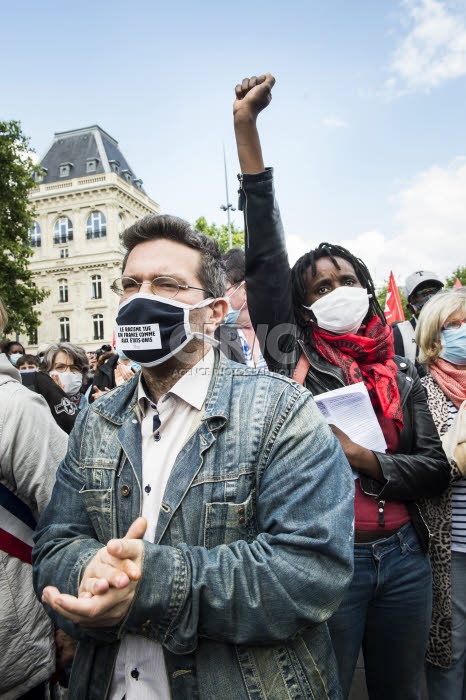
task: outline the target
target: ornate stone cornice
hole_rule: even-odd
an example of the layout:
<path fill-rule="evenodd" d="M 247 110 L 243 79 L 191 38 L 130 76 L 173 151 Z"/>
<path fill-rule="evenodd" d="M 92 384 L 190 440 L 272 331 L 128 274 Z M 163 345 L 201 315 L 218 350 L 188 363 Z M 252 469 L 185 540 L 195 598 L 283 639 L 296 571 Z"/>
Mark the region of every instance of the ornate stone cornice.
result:
<path fill-rule="evenodd" d="M 107 199 L 115 195 L 139 210 L 149 213 L 160 213 L 160 206 L 145 194 L 127 183 L 114 173 L 106 174 L 93 176 L 46 184 L 42 184 L 31 192 L 30 198 L 35 207 L 44 204 L 48 209 L 50 203 L 54 203 L 60 208 L 66 208 L 67 204 L 76 203 L 90 197 L 95 197 L 98 192 L 99 198 Z"/>

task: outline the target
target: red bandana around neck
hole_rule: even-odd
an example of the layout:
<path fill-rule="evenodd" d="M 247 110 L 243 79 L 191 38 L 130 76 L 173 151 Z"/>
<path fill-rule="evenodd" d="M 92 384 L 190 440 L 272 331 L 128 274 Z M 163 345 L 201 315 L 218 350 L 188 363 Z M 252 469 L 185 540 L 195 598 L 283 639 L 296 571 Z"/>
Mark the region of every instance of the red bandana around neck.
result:
<path fill-rule="evenodd" d="M 313 336 L 315 348 L 320 355 L 332 364 L 341 368 L 347 384 L 364 381 L 369 393 L 373 405 L 379 405 L 384 416 L 394 420 L 399 430 L 403 428 L 403 415 L 399 391 L 396 380 L 398 370 L 396 364 L 393 360 L 394 350 L 393 333 L 390 326 L 382 323 L 378 316 L 374 316 L 366 326 L 362 335 L 356 334 L 335 335 L 313 324 Z"/>

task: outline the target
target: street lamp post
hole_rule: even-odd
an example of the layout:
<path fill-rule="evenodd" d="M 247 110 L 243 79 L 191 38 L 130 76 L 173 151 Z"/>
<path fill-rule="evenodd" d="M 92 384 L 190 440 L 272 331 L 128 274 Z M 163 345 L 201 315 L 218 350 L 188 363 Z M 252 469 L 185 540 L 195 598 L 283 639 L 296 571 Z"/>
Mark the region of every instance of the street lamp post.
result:
<path fill-rule="evenodd" d="M 227 212 L 227 223 L 228 233 L 229 249 L 233 248 L 232 247 L 232 236 L 230 214 L 230 210 L 235 212 L 235 209 L 229 201 L 229 199 L 227 173 L 226 162 L 225 147 L 223 143 L 224 168 L 225 181 L 226 197 L 226 205 L 221 205 L 220 209 Z"/>

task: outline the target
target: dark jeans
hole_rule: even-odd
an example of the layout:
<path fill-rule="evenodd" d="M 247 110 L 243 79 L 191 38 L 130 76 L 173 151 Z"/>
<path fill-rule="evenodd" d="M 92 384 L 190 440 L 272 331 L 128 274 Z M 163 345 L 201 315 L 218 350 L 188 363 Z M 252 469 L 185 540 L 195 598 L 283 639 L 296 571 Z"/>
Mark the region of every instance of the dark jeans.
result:
<path fill-rule="evenodd" d="M 419 700 L 421 696 L 422 679 L 431 615 L 432 598 L 430 560 L 427 554 L 422 551 L 413 526 L 409 522 L 391 537 L 366 544 L 355 544 L 355 569 L 353 579 L 340 607 L 328 623 L 338 665 L 343 698 L 348 698 L 359 652 L 362 644 L 368 693 L 371 700 Z"/>

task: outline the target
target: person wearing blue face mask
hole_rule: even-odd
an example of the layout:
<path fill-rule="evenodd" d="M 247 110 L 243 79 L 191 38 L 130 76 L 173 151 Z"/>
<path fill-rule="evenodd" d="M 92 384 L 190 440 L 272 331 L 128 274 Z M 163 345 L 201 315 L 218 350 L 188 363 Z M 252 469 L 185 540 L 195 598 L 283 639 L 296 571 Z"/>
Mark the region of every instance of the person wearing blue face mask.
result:
<path fill-rule="evenodd" d="M 15 367 L 18 360 L 21 356 L 25 354 L 25 350 L 21 343 L 14 341 L 9 341 L 5 346 L 3 351 L 8 357 L 8 358 Z"/>
<path fill-rule="evenodd" d="M 132 361 L 131 359 L 127 357 L 123 351 L 119 350 L 117 353 L 119 358 L 118 366 L 124 366 L 129 367 L 133 372 L 137 372 L 141 369 L 140 365 L 136 362 Z M 131 378 L 128 375 L 127 378 Z"/>
<path fill-rule="evenodd" d="M 466 525 L 464 517 L 466 509 L 466 422 L 464 402 L 466 398 L 466 287 L 438 293 L 427 302 L 420 313 L 416 330 L 416 340 L 420 349 L 419 359 L 427 368 L 427 376 L 421 379 L 427 394 L 429 408 L 440 436 L 444 436 L 445 447 L 451 468 L 451 483 L 446 492 L 438 499 L 426 502 L 426 515 L 432 536 L 430 550 L 433 573 L 433 610 L 427 659 L 426 678 L 430 697 L 436 700 L 463 700 L 466 687 Z M 455 438 L 450 445 L 450 430 Z"/>
<path fill-rule="evenodd" d="M 114 371 L 115 377 L 115 385 L 119 386 L 133 377 L 136 372 L 140 370 L 140 365 L 129 358 L 125 355 L 123 351 L 119 350 L 117 354 L 119 358 L 117 365 Z"/>
<path fill-rule="evenodd" d="M 465 352 L 466 344 L 466 319 L 453 318 L 445 323 L 442 333 L 442 350 L 439 357 L 452 364 L 462 367 L 466 365 L 466 356 Z"/>
<path fill-rule="evenodd" d="M 126 362 L 122 361 L 122 359 L 124 360 L 126 356 L 123 358 L 120 355 L 120 361 L 118 365 L 119 366 L 126 366 L 130 368 L 133 373 L 135 373 L 141 370 L 141 365 L 138 363 L 128 358 L 126 358 Z M 130 377 L 128 375 L 125 380 Z"/>
<path fill-rule="evenodd" d="M 227 281 L 226 296 L 228 304 L 228 311 L 221 326 L 217 329 L 215 337 L 220 341 L 220 348 L 228 357 L 248 366 L 263 370 L 267 370 L 267 365 L 262 353 L 249 315 L 245 276 L 245 252 L 239 248 L 232 248 L 224 254 L 222 259 L 225 267 Z"/>

